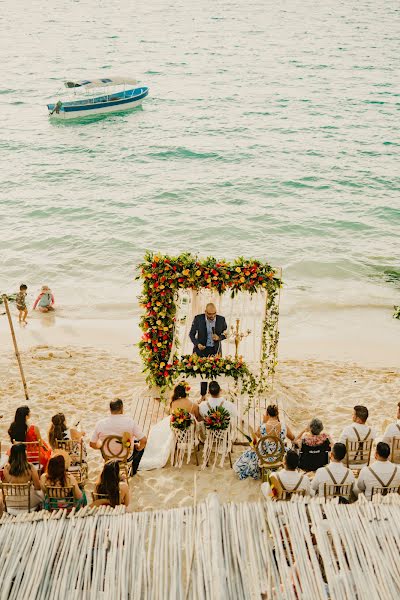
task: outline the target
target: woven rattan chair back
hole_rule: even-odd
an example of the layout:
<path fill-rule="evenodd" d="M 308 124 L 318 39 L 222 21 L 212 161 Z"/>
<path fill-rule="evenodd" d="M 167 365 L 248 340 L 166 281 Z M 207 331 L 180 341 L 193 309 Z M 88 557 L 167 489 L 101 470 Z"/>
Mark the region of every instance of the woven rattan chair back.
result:
<path fill-rule="evenodd" d="M 266 481 L 269 471 L 274 471 L 282 467 L 283 461 L 283 457 L 285 453 L 285 447 L 283 441 L 276 436 L 270 435 L 265 435 L 259 439 L 254 449 L 258 458 L 258 463 L 261 470 L 261 477 L 262 481 Z M 272 452 L 271 449 L 271 444 L 272 446 Z"/>
<path fill-rule="evenodd" d="M 110 460 L 117 459 L 121 463 L 120 467 L 128 480 L 129 474 L 129 465 L 127 461 L 133 449 L 124 445 L 122 436 L 108 436 L 103 440 L 102 445 L 100 449 L 103 459 L 106 462 Z"/>

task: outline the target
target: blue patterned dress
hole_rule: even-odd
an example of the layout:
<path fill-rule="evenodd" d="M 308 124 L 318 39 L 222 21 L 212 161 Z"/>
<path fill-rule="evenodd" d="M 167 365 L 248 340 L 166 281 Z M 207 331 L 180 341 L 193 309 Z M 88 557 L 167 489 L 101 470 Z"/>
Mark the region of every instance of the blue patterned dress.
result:
<path fill-rule="evenodd" d="M 258 465 L 258 458 L 256 452 L 252 449 L 248 449 L 243 453 L 233 465 L 233 469 L 241 480 L 250 477 L 254 479 L 261 479 L 261 471 Z M 283 443 L 286 437 L 286 425 L 282 422 L 280 425 L 281 429 L 278 435 Z M 266 447 L 270 450 L 271 454 L 276 451 L 276 445 L 274 442 L 270 442 Z M 260 427 L 261 436 L 267 436 L 266 425 L 264 422 Z M 268 435 L 274 435 L 273 429 Z M 271 458 L 271 463 L 275 460 L 272 456 Z M 268 462 L 268 457 L 265 457 L 265 461 Z"/>

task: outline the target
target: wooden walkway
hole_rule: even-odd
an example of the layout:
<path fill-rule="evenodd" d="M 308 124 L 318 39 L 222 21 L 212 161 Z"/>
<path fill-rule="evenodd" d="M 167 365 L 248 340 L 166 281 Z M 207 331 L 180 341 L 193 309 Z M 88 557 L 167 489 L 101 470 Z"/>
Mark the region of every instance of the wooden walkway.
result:
<path fill-rule="evenodd" d="M 147 395 L 145 390 L 141 395 L 135 398 L 132 403 L 133 418 L 147 437 L 151 427 L 156 423 L 169 414 L 167 408 L 164 403 L 154 399 Z M 246 404 L 241 403 L 239 397 L 233 402 L 236 404 L 238 415 L 237 428 L 248 435 L 250 426 L 255 431 L 259 427 L 266 409 L 266 400 L 262 401 L 262 406 L 253 406 L 246 410 Z M 246 445 L 249 443 L 239 430 L 237 433 L 236 445 Z"/>

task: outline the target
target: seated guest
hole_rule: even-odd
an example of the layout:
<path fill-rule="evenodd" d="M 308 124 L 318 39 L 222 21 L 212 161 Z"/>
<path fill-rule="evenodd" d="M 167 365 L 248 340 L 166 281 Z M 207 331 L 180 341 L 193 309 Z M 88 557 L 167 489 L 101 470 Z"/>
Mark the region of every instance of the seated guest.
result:
<path fill-rule="evenodd" d="M 40 480 L 41 488 L 46 495 L 48 487 L 73 487 L 73 495 L 76 502 L 76 506 L 79 507 L 86 505 L 86 498 L 84 493 L 80 488 L 74 476 L 70 473 L 68 473 L 69 461 L 69 457 L 64 451 L 56 450 L 48 463 L 46 472 L 42 474 Z"/>
<path fill-rule="evenodd" d="M 271 475 L 271 481 L 272 483 L 276 482 L 276 487 L 280 490 L 287 492 L 304 491 L 307 496 L 312 495 L 310 480 L 306 474 L 302 474 L 297 471 L 299 464 L 299 457 L 296 451 L 290 450 L 285 454 L 284 461 L 284 468 Z M 273 497 L 273 491 L 269 482 L 264 482 L 261 487 L 261 490 L 266 499 Z"/>
<path fill-rule="evenodd" d="M 30 410 L 27 405 L 17 408 L 13 422 L 10 426 L 8 433 L 12 444 L 15 442 L 38 442 L 40 445 L 40 465 L 45 468 L 49 459 L 51 454 L 51 450 L 42 438 L 39 429 L 34 425 L 30 425 L 28 428 L 28 421 L 30 417 Z M 38 457 L 37 446 L 35 450 L 34 448 L 27 446 L 27 459 L 31 462 L 36 462 Z"/>
<path fill-rule="evenodd" d="M 112 506 L 123 505 L 129 508 L 130 500 L 130 493 L 128 484 L 124 481 L 120 481 L 120 464 L 118 460 L 110 460 L 104 464 L 103 470 L 95 487 L 95 493 L 105 496 L 107 498 L 100 498 L 94 501 L 93 505 L 107 504 Z"/>
<path fill-rule="evenodd" d="M 3 482 L 7 483 L 22 484 L 31 482 L 30 499 L 30 505 L 31 509 L 35 509 L 38 505 L 42 503 L 44 498 L 41 489 L 39 477 L 36 467 L 27 461 L 26 448 L 24 444 L 14 444 L 11 448 L 8 462 L 5 464 L 3 472 Z M 7 499 L 7 506 L 11 508 L 10 512 L 18 511 L 20 510 L 17 506 L 13 507 L 12 496 Z"/>
<path fill-rule="evenodd" d="M 290 440 L 294 440 L 294 435 L 284 422 L 280 422 L 278 407 L 277 405 L 269 405 L 263 418 L 263 422 L 255 434 L 255 438 L 252 445 L 256 445 L 259 439 L 264 436 L 271 436 L 278 437 L 283 443 L 287 437 Z M 261 476 L 261 471 L 258 462 L 258 457 L 254 449 L 248 449 L 240 456 L 233 466 L 234 470 L 240 479 L 251 477 L 258 480 Z M 276 443 L 272 441 L 267 444 L 268 453 L 273 454 L 276 450 Z M 266 454 L 265 461 L 268 462 L 268 454 Z M 274 457 L 271 457 L 271 462 L 275 461 Z"/>
<path fill-rule="evenodd" d="M 323 432 L 323 424 L 320 419 L 315 418 L 310 421 L 309 427 L 302 431 L 296 439 L 300 444 L 300 460 L 299 465 L 301 469 L 308 472 L 311 471 L 315 471 L 329 462 L 329 452 L 331 448 L 332 441 L 329 435 Z"/>
<path fill-rule="evenodd" d="M 207 400 L 201 402 L 199 406 L 199 410 L 200 418 L 204 418 L 210 410 L 212 410 L 222 405 L 224 409 L 225 409 L 230 413 L 231 419 L 236 419 L 237 415 L 237 410 L 235 405 L 221 396 L 221 390 L 220 386 L 217 381 L 211 381 L 209 385 L 209 393 L 211 397 Z"/>
<path fill-rule="evenodd" d="M 397 407 L 396 422 L 393 423 L 388 426 L 385 431 L 383 437 L 382 441 L 383 441 L 390 445 L 392 441 L 393 438 L 397 438 L 400 437 L 400 401 L 397 405 Z"/>
<path fill-rule="evenodd" d="M 400 467 L 392 463 L 388 460 L 390 455 L 390 449 L 389 445 L 383 442 L 379 442 L 376 447 L 375 458 L 375 462 L 370 466 L 364 466 L 361 470 L 358 478 L 357 485 L 359 491 L 364 493 L 366 498 L 370 500 L 372 495 L 372 488 L 383 487 L 396 487 L 400 486 Z"/>
<path fill-rule="evenodd" d="M 177 384 L 174 388 L 170 403 L 170 413 L 179 408 L 183 409 L 192 414 L 197 421 L 199 418 L 199 405 L 189 400 L 185 385 L 181 384 Z"/>
<path fill-rule="evenodd" d="M 123 407 L 123 402 L 120 398 L 110 402 L 110 416 L 99 421 L 96 425 L 90 441 L 90 446 L 95 449 L 100 449 L 105 438 L 109 436 L 115 436 L 122 437 L 127 434 L 132 441 L 137 440 L 133 445 L 134 450 L 128 460 L 131 462 L 131 474 L 135 476 L 147 442 L 147 438 L 133 419 L 129 416 L 124 414 Z"/>
<path fill-rule="evenodd" d="M 376 430 L 366 424 L 369 414 L 368 409 L 364 406 L 360 405 L 356 405 L 353 410 L 352 420 L 353 418 L 353 424 L 345 427 L 341 433 L 339 441 L 346 444 L 346 440 L 353 441 L 359 441 L 374 440 L 376 437 Z"/>
<path fill-rule="evenodd" d="M 67 428 L 66 419 L 64 413 L 58 413 L 51 418 L 52 419 L 48 434 L 49 443 L 52 448 L 55 449 L 57 440 L 71 440 L 75 442 L 73 445 L 75 455 L 79 458 L 80 450 L 80 442 L 86 433 L 73 428 Z M 85 462 L 87 458 L 87 450 L 84 442 L 82 445 L 82 458 Z"/>
<path fill-rule="evenodd" d="M 317 495 L 324 496 L 324 484 L 333 485 L 353 484 L 353 490 L 354 494 L 357 494 L 358 490 L 355 485 L 355 478 L 353 472 L 348 468 L 344 466 L 342 462 L 346 454 L 346 446 L 342 443 L 335 443 L 332 448 L 330 455 L 330 459 L 329 466 L 322 467 L 317 470 L 311 484 L 311 488 Z"/>

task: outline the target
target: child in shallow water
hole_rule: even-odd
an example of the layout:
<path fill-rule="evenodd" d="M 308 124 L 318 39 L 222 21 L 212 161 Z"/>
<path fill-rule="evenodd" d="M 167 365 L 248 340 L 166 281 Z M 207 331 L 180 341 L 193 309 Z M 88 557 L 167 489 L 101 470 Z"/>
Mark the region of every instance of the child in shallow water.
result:
<path fill-rule="evenodd" d="M 27 323 L 26 317 L 27 319 L 28 310 L 26 305 L 27 287 L 25 284 L 20 284 L 20 290 L 16 296 L 16 305 L 19 312 L 19 323 Z"/>
<path fill-rule="evenodd" d="M 34 311 L 38 307 L 39 312 L 45 312 L 54 311 L 54 296 L 48 286 L 44 285 L 41 289 L 41 291 L 33 306 Z"/>

